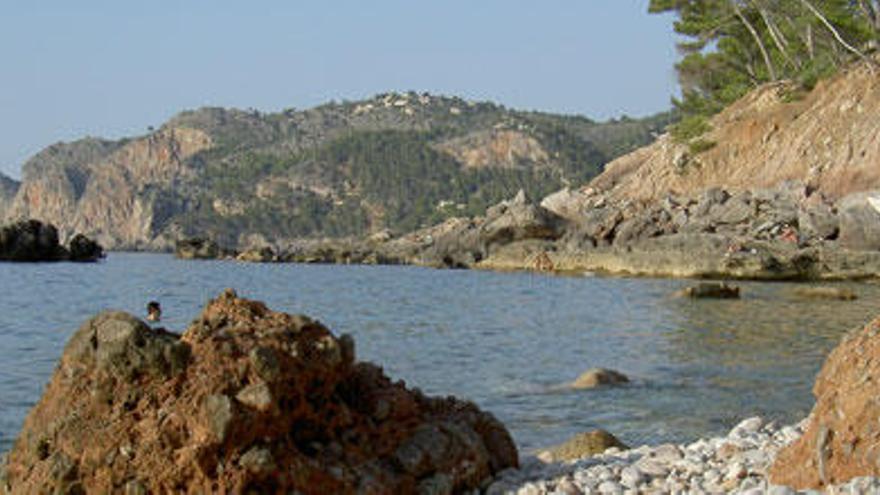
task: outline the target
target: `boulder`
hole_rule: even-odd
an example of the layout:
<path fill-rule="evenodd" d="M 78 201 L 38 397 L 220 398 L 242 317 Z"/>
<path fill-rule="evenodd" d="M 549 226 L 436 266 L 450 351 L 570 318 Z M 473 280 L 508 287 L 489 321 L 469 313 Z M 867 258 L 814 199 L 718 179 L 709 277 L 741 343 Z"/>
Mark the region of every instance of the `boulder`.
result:
<path fill-rule="evenodd" d="M 617 439 L 613 434 L 601 429 L 596 429 L 577 434 L 562 444 L 547 449 L 539 453 L 538 457 L 547 462 L 571 461 L 603 453 L 610 448 L 628 449 L 628 447 Z"/>
<path fill-rule="evenodd" d="M 832 240 L 837 238 L 839 233 L 840 225 L 838 217 L 835 211 L 830 205 L 823 203 L 805 205 L 798 213 L 798 223 L 800 232 L 806 239 L 823 240 Z"/>
<path fill-rule="evenodd" d="M 739 287 L 729 285 L 723 282 L 701 282 L 694 286 L 687 287 L 680 292 L 681 296 L 700 299 L 706 298 L 713 299 L 727 299 L 740 297 L 740 291 Z"/>
<path fill-rule="evenodd" d="M 488 209 L 485 222 L 480 226 L 480 237 L 483 244 L 489 246 L 496 243 L 501 244 L 527 239 L 556 239 L 561 236 L 563 224 L 562 218 L 540 206 L 529 202 L 524 192 L 520 190 L 518 194 L 511 200 L 503 202 Z"/>
<path fill-rule="evenodd" d="M 868 251 L 875 251 L 880 250 L 880 191 L 851 194 L 842 199 L 838 205 L 840 224 L 840 233 L 839 238 L 840 246 L 849 249 Z"/>
<path fill-rule="evenodd" d="M 180 259 L 216 259 L 222 254 L 219 246 L 215 241 L 204 238 L 191 238 L 179 240 L 176 244 L 175 249 L 175 256 Z"/>
<path fill-rule="evenodd" d="M 602 368 L 593 368 L 580 375 L 575 381 L 571 383 L 571 388 L 578 389 L 590 389 L 605 385 L 616 385 L 630 382 L 628 376 L 613 370 Z"/>
<path fill-rule="evenodd" d="M 517 466 L 519 456 L 510 435 L 500 422 L 471 403 L 453 398 L 431 398 L 388 378 L 379 366 L 355 360 L 354 341 L 346 335 L 338 338 L 318 322 L 304 316 L 271 311 L 262 303 L 239 298 L 230 289 L 209 303 L 182 335 L 154 329 L 120 311 L 103 313 L 84 324 L 71 339 L 42 398 L 30 412 L 4 466 L 6 491 L 13 494 L 50 493 L 412 493 L 422 488 L 457 493 L 477 490 L 498 471 Z"/>
<path fill-rule="evenodd" d="M 880 381 L 880 319 L 875 319 L 863 328 L 849 333 L 829 355 L 817 377 L 813 389 L 816 401 L 803 436 L 779 452 L 770 471 L 771 483 L 791 486 L 798 489 L 820 489 L 826 486 L 841 484 L 860 476 L 880 476 L 880 465 L 877 461 L 877 453 L 880 446 L 880 404 L 877 400 Z"/>
<path fill-rule="evenodd" d="M 571 191 L 568 187 L 544 197 L 540 203 L 541 207 L 562 218 L 573 221 L 577 221 L 583 216 L 583 212 L 588 209 L 588 204 L 590 196 L 581 191 Z"/>
<path fill-rule="evenodd" d="M 103 258 L 105 254 L 102 246 L 96 242 L 81 234 L 76 234 L 71 240 L 69 244 L 69 260 L 75 261 L 93 262 Z"/>

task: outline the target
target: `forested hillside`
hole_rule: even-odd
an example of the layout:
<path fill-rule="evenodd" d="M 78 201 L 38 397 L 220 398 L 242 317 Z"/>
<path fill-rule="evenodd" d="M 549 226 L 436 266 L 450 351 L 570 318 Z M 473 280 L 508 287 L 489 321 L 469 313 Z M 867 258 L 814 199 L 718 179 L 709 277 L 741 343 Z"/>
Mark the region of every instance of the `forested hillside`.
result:
<path fill-rule="evenodd" d="M 537 198 L 569 184 L 580 185 L 600 173 L 607 161 L 649 142 L 673 120 L 671 112 L 644 119 L 620 118 L 603 124 L 581 117 L 510 110 L 498 105 L 416 93 L 393 93 L 358 102 L 331 103 L 302 111 L 291 109 L 276 113 L 209 108 L 184 112 L 144 136 L 114 142 L 92 139 L 51 146 L 24 165 L 23 182 L 8 212 L 7 217 L 36 217 L 59 225 L 63 233 L 85 232 L 111 247 L 163 249 L 182 236 L 210 236 L 229 246 L 304 237 L 361 235 L 385 229 L 402 232 L 438 222 L 452 216 L 475 214 L 522 189 Z"/>

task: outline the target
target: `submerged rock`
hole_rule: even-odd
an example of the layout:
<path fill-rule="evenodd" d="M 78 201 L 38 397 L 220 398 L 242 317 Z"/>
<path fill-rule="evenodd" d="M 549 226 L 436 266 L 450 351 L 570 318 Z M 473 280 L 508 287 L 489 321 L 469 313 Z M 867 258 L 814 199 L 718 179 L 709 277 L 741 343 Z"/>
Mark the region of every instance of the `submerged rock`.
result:
<path fill-rule="evenodd" d="M 72 337 L 41 400 L 29 414 L 5 466 L 8 493 L 248 493 L 410 493 L 422 488 L 444 494 L 479 489 L 497 472 L 518 465 L 518 453 L 508 431 L 494 417 L 463 400 L 430 398 L 390 380 L 376 365 L 355 361 L 353 340 L 336 337 L 321 324 L 306 317 L 270 311 L 263 303 L 241 299 L 229 290 L 209 304 L 182 335 L 152 329 L 127 313 L 104 312 L 83 325 Z"/>
<path fill-rule="evenodd" d="M 847 288 L 833 287 L 798 287 L 792 291 L 795 296 L 804 299 L 814 299 L 835 300 L 848 301 L 858 299 L 858 295 L 852 290 Z"/>

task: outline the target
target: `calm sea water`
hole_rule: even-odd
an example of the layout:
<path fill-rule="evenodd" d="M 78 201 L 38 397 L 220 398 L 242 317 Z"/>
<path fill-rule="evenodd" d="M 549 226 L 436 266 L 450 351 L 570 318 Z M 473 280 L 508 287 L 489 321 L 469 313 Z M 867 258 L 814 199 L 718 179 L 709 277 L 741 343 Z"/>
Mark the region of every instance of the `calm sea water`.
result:
<path fill-rule="evenodd" d="M 233 286 L 241 296 L 262 300 L 274 309 L 308 314 L 321 320 L 334 331 L 354 334 L 359 359 L 381 363 L 392 379 L 402 379 L 430 394 L 453 395 L 473 400 L 505 422 L 523 451 L 560 442 L 577 432 L 596 427 L 605 428 L 630 444 L 684 441 L 720 433 L 742 418 L 758 415 L 789 422 L 802 418 L 812 406 L 811 384 L 826 354 L 846 330 L 866 322 L 879 310 L 880 287 L 870 284 L 851 284 L 861 297 L 855 302 L 800 302 L 791 295 L 792 284 L 742 283 L 744 298 L 737 301 L 693 301 L 670 296 L 689 282 L 681 280 L 543 276 L 538 274 L 432 270 L 423 268 L 276 264 L 243 264 L 225 261 L 178 261 L 167 255 L 115 253 L 99 264 L 0 264 L 0 452 L 9 449 L 29 408 L 37 401 L 68 338 L 78 326 L 101 309 L 122 309 L 143 317 L 144 304 L 152 298 L 162 302 L 166 327 L 182 331 L 208 299 Z M 615 368 L 635 380 L 627 387 L 586 391 L 559 390 L 558 385 L 572 380 L 585 370 L 597 366 Z"/>

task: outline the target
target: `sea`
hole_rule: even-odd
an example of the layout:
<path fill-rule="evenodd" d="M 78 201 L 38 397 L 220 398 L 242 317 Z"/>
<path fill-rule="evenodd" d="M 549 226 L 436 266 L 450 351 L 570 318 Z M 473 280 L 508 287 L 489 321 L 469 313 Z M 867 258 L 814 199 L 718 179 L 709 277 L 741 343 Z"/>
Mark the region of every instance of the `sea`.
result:
<path fill-rule="evenodd" d="M 274 310 L 310 315 L 338 334 L 349 333 L 355 338 L 357 358 L 381 365 L 389 376 L 431 395 L 460 397 L 490 411 L 508 427 L 523 454 L 563 442 L 576 433 L 602 427 L 630 445 L 682 442 L 724 433 L 741 419 L 757 415 L 786 424 L 805 418 L 813 404 L 812 383 L 828 352 L 844 333 L 869 321 L 880 310 L 880 286 L 869 283 L 831 284 L 852 289 L 860 297 L 854 301 L 812 301 L 799 299 L 793 291 L 804 284 L 740 282 L 742 297 L 737 300 L 692 300 L 674 295 L 694 280 L 594 276 L 588 273 L 557 276 L 536 273 L 440 270 L 417 267 L 239 263 L 234 261 L 179 260 L 167 254 L 113 253 L 99 263 L 0 263 L 0 453 L 10 449 L 30 408 L 38 401 L 70 336 L 81 325 L 103 309 L 123 310 L 143 318 L 148 300 L 161 302 L 165 327 L 183 332 L 209 299 L 232 287 L 240 296 L 263 301 Z M 566 386 L 585 371 L 597 367 L 611 368 L 631 377 L 628 385 L 576 391 Z"/>

